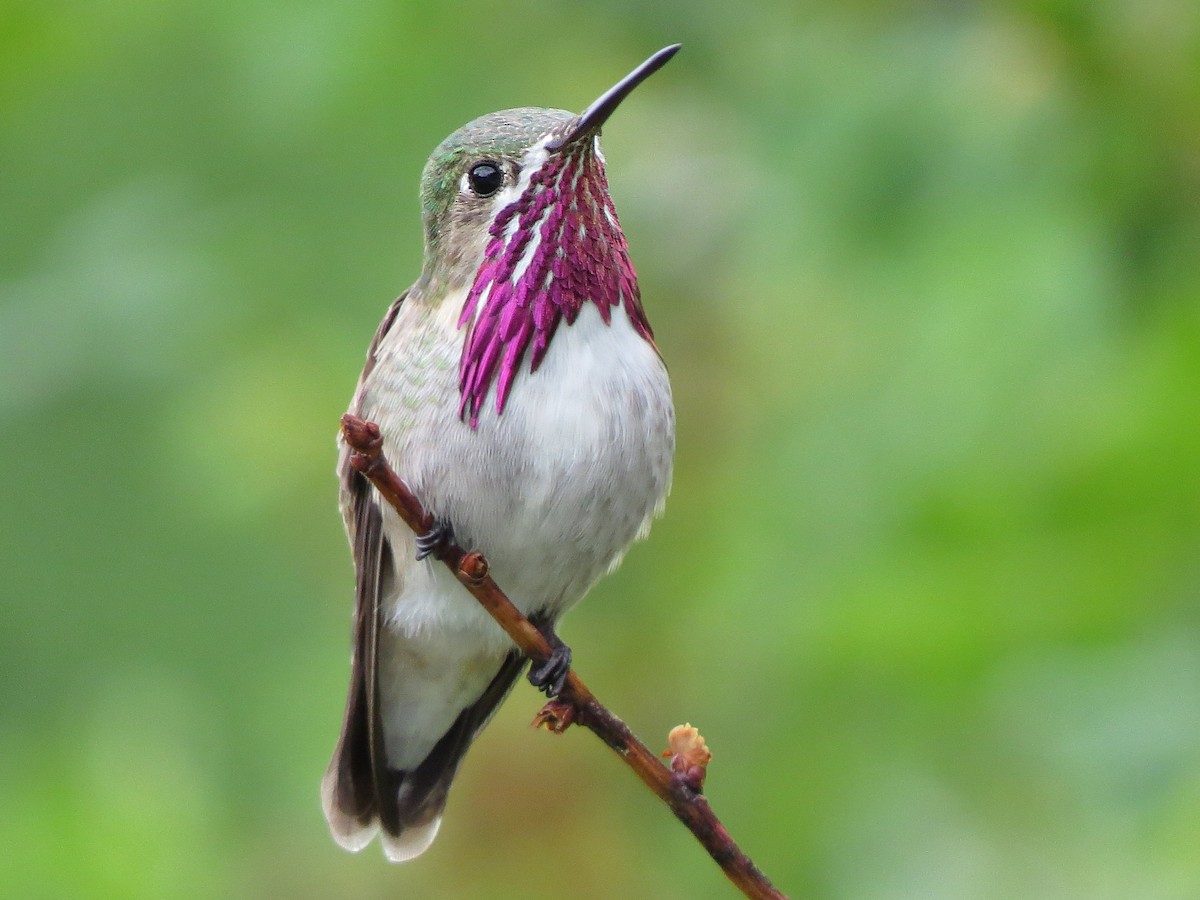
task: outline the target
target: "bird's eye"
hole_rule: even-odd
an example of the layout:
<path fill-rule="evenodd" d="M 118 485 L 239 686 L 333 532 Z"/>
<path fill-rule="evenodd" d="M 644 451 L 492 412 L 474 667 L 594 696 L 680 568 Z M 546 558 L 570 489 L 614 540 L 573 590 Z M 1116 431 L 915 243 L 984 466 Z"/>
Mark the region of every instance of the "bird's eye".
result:
<path fill-rule="evenodd" d="M 473 192 L 478 196 L 484 198 L 491 196 L 499 190 L 504 180 L 504 174 L 497 162 L 485 161 L 474 164 L 468 172 L 468 181 Z"/>

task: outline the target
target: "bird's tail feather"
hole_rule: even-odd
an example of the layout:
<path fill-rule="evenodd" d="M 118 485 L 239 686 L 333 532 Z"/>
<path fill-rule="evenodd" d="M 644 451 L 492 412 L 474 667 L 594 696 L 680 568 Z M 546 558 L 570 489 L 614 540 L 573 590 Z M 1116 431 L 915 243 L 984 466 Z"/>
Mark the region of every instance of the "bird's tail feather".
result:
<path fill-rule="evenodd" d="M 508 653 L 489 685 L 472 705 L 466 708 L 420 764 L 404 772 L 387 766 L 380 723 L 371 721 L 364 684 L 352 684 L 341 736 L 321 785 L 322 805 L 334 840 L 344 848 L 357 853 L 379 833 L 387 859 L 398 863 L 419 856 L 431 845 L 439 829 L 449 787 L 466 750 L 497 709 L 528 660 L 516 649 Z"/>

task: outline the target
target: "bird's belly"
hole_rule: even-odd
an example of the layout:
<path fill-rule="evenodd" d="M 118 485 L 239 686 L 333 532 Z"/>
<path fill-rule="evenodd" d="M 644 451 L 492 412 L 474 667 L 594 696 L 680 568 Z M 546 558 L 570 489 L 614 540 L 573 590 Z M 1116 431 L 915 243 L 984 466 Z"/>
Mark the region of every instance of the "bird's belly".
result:
<path fill-rule="evenodd" d="M 632 541 L 645 533 L 669 489 L 674 442 L 674 413 L 665 368 L 655 349 L 635 331 L 625 315 L 617 310 L 608 326 L 590 303 L 571 326 L 562 322 L 538 371 L 530 374 L 527 362 L 515 381 L 502 414 L 495 412 L 494 396 L 488 396 L 475 429 L 458 417 L 457 367 L 440 373 L 428 366 L 421 374 L 423 393 L 442 395 L 414 405 L 394 398 L 378 403 L 392 391 L 374 389 L 386 449 L 399 473 L 430 512 L 451 522 L 460 545 L 485 553 L 497 581 L 523 611 L 557 615 L 581 598 L 594 581 L 618 563 Z M 419 566 L 399 566 L 402 582 L 393 615 L 408 629 L 428 627 L 429 618 L 475 626 L 487 619 L 444 568 L 427 561 Z M 412 535 L 396 517 L 388 517 L 388 533 L 398 554 L 412 553 Z M 431 593 L 456 597 L 464 602 L 432 602 Z M 392 377 L 404 378 L 412 357 Z M 387 415 L 397 408 L 408 409 L 408 415 Z"/>

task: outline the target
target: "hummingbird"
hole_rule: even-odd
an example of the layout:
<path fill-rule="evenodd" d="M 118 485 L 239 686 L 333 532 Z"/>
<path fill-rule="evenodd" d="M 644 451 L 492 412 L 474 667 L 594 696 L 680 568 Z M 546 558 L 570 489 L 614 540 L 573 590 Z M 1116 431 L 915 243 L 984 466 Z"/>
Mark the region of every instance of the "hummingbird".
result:
<path fill-rule="evenodd" d="M 578 115 L 560 109 L 516 108 L 481 116 L 450 135 L 432 153 L 420 178 L 424 250 L 421 276 L 389 308 L 373 339 L 348 411 L 380 426 L 384 454 L 436 522 L 430 532 L 417 536 L 349 463 L 349 450 L 339 438 L 339 501 L 357 572 L 350 685 L 341 734 L 321 786 L 322 804 L 334 841 L 355 852 L 379 835 L 386 858 L 397 863 L 423 854 L 437 835 L 450 786 L 464 755 L 526 667 L 527 658 L 437 558 L 450 541 L 485 555 L 495 580 L 555 648 L 551 659 L 528 672 L 529 681 L 552 697 L 562 689 L 572 655 L 554 630 L 559 619 L 644 536 L 663 509 L 672 478 L 675 414 L 667 372 L 642 305 L 637 279 L 607 184 L 599 131 L 621 102 L 680 49 L 674 44 L 653 55 Z"/>

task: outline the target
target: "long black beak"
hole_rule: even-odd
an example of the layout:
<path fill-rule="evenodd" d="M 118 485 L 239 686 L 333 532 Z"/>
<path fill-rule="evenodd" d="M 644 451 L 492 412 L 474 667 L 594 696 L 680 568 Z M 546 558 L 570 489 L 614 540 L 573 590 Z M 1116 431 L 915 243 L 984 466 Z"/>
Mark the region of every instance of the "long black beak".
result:
<path fill-rule="evenodd" d="M 583 137 L 598 130 L 628 95 L 652 74 L 660 69 L 674 56 L 682 45 L 677 43 L 663 48 L 651 56 L 595 101 L 570 124 L 565 134 L 551 141 L 546 148 L 549 152 L 555 152 Z"/>

